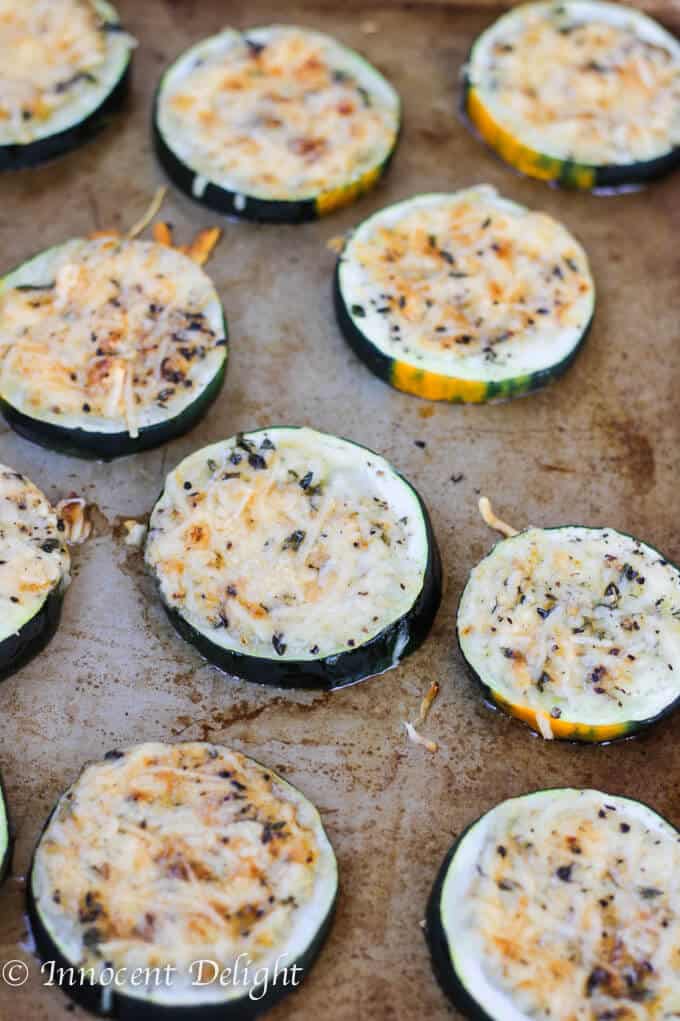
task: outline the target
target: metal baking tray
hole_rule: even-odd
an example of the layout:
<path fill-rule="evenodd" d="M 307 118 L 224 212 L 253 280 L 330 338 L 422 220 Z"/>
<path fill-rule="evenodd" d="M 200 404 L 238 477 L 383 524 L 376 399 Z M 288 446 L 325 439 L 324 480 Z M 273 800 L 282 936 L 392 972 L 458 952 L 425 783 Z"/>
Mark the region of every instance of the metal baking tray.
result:
<path fill-rule="evenodd" d="M 473 38 L 493 18 L 493 11 L 432 4 L 343 5 L 205 0 L 120 0 L 121 14 L 138 39 L 130 110 L 93 144 L 49 166 L 0 178 L 0 254 L 5 268 L 50 245 L 106 226 L 128 227 L 140 216 L 163 177 L 152 155 L 149 125 L 152 93 L 163 66 L 190 43 L 229 22 L 243 27 L 274 20 L 318 26 L 364 52 L 398 86 L 405 104 L 405 129 L 392 169 L 380 188 L 356 204 L 316 224 L 286 227 L 226 222 L 223 240 L 208 267 L 226 304 L 232 341 L 227 383 L 202 425 L 166 447 L 107 465 L 81 461 L 35 448 L 2 426 L 0 460 L 26 473 L 54 499 L 75 490 L 96 505 L 96 537 L 78 551 L 61 627 L 46 651 L 0 687 L 0 759 L 16 835 L 15 870 L 0 894 L 0 960 L 26 960 L 31 978 L 21 989 L 0 984 L 1 1021 L 61 1021 L 71 1014 L 60 990 L 44 987 L 29 948 L 23 911 L 24 879 L 39 830 L 59 792 L 74 779 L 82 764 L 113 747 L 149 739 L 208 739 L 229 744 L 278 768 L 318 804 L 339 857 L 342 889 L 335 926 L 319 961 L 300 989 L 271 1013 L 274 1019 L 326 1017 L 331 1021 L 453 1017 L 433 977 L 420 925 L 431 883 L 445 851 L 466 823 L 501 799 L 545 785 L 591 785 L 644 799 L 677 823 L 680 819 L 680 713 L 635 742 L 593 748 L 543 742 L 518 723 L 487 710 L 465 671 L 453 637 L 456 604 L 467 573 L 495 539 L 476 513 L 478 493 L 489 495 L 501 515 L 516 525 L 607 524 L 636 534 L 679 560 L 678 486 L 680 356 L 680 174 L 639 192 L 611 197 L 567 193 L 515 175 L 472 136 L 458 116 L 458 71 Z M 333 694 L 281 692 L 233 681 L 207 665 L 172 630 L 143 571 L 140 556 L 121 542 L 119 521 L 149 512 L 167 471 L 191 450 L 238 431 L 277 423 L 306 424 L 350 437 L 381 451 L 416 485 L 431 510 L 445 565 L 445 596 L 434 630 L 423 648 L 394 672 Z M 335 257 L 326 244 L 381 206 L 423 191 L 452 189 L 487 181 L 507 196 L 561 218 L 588 249 L 600 297 L 594 327 L 584 349 L 566 376 L 543 393 L 503 405 L 464 407 L 430 403 L 393 391 L 358 362 L 338 333 L 331 309 L 331 280 Z M 217 218 L 170 189 L 164 212 L 182 242 Z M 413 717 L 432 679 L 442 687 L 424 730 L 440 744 L 436 755 L 406 742 L 402 721 Z"/>

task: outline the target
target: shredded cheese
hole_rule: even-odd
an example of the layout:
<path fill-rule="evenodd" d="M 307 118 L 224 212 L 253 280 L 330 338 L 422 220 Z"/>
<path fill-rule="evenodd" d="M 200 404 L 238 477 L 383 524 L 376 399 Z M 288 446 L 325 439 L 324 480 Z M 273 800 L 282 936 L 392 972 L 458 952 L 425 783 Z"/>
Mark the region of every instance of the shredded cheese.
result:
<path fill-rule="evenodd" d="M 497 517 L 493 511 L 490 501 L 487 497 L 481 496 L 478 503 L 480 513 L 485 523 L 491 528 L 507 537 L 511 537 L 517 535 L 518 531 Z"/>

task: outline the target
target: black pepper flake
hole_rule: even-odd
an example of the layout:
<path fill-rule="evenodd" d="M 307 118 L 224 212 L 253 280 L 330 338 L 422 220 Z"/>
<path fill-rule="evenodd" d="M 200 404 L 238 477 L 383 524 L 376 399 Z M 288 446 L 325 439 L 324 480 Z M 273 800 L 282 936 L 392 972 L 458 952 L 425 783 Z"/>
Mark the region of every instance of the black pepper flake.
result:
<path fill-rule="evenodd" d="M 620 831 L 625 834 L 629 832 L 631 828 L 629 824 L 623 821 L 620 825 Z"/>
<path fill-rule="evenodd" d="M 184 489 L 188 491 L 192 489 L 192 483 L 188 480 L 184 482 L 183 487 Z"/>
<path fill-rule="evenodd" d="M 571 879 L 572 869 L 573 867 L 570 863 L 569 865 L 561 866 L 556 870 L 556 875 L 560 880 L 568 883 Z"/>
<path fill-rule="evenodd" d="M 268 466 L 265 458 L 260 453 L 250 453 L 248 457 L 248 464 L 255 470 L 265 470 Z"/>
<path fill-rule="evenodd" d="M 41 550 L 46 553 L 51 553 L 60 548 L 60 542 L 55 538 L 51 538 L 42 543 L 40 547 Z"/>
<path fill-rule="evenodd" d="M 351 305 L 351 312 L 355 317 L 360 318 L 365 317 L 366 313 L 365 309 L 362 305 L 356 304 Z"/>
<path fill-rule="evenodd" d="M 425 449 L 427 445 L 425 440 L 414 440 L 414 445 L 420 449 Z"/>
<path fill-rule="evenodd" d="M 284 540 L 282 546 L 282 550 L 290 550 L 297 551 L 306 537 L 306 531 L 297 529 Z"/>
<path fill-rule="evenodd" d="M 274 649 L 279 656 L 283 656 L 285 654 L 287 647 L 286 643 L 283 640 L 283 634 L 279 632 L 275 632 L 272 638 L 272 644 Z"/>

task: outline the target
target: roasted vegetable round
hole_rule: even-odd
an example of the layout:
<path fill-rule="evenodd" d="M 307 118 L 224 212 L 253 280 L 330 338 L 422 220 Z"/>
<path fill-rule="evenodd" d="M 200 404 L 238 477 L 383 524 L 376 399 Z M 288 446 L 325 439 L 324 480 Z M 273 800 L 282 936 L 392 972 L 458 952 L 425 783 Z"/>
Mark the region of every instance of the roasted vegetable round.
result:
<path fill-rule="evenodd" d="M 10 425 L 28 439 L 59 451 L 106 460 L 156 446 L 192 428 L 216 396 L 223 382 L 227 355 L 227 329 L 223 310 L 212 282 L 199 266 L 179 251 L 158 243 L 105 237 L 97 240 L 74 240 L 48 250 L 20 266 L 0 281 L 0 409 Z"/>
<path fill-rule="evenodd" d="M 192 197 L 221 212 L 255 220 L 297 222 L 314 219 L 350 202 L 371 188 L 387 168 L 396 145 L 400 123 L 400 99 L 390 84 L 363 58 L 326 35 L 298 27 L 277 25 L 240 32 L 228 29 L 193 46 L 166 71 L 159 86 L 154 117 L 154 131 L 159 159 L 173 182 Z"/>
<path fill-rule="evenodd" d="M 69 583 L 70 557 L 63 536 L 63 527 L 55 511 L 41 491 L 23 475 L 4 465 L 0 465 L 0 680 L 14 672 L 45 647 L 52 637 L 58 625 L 64 591 Z"/>
<path fill-rule="evenodd" d="M 111 114 L 121 106 L 126 90 L 134 42 L 123 30 L 115 9 L 107 0 L 0 0 L 0 170 L 28 167 L 60 155 L 82 144 L 100 129 Z"/>
<path fill-rule="evenodd" d="M 486 185 L 455 193 L 421 195 L 376 213 L 356 229 L 338 260 L 335 282 L 335 299 L 338 322 L 348 342 L 374 373 L 400 390 L 431 399 L 475 403 L 506 399 L 533 391 L 557 378 L 571 363 L 590 328 L 596 295 L 585 252 L 563 226 L 545 214 L 535 213 L 505 199 Z"/>
<path fill-rule="evenodd" d="M 526 3 L 506 13 L 475 41 L 465 70 L 464 105 L 470 119 L 483 138 L 506 162 L 525 174 L 576 189 L 617 188 L 641 183 L 669 172 L 680 164 L 680 43 L 653 20 L 629 6 L 595 0 Z"/>
<path fill-rule="evenodd" d="M 87 766 L 57 804 L 43 832 L 33 857 L 28 886 L 29 915 L 38 951 L 53 981 L 80 1004 L 100 1015 L 126 1019 L 184 1021 L 192 1015 L 207 1021 L 240 1021 L 258 1014 L 301 983 L 320 949 L 330 926 L 338 885 L 336 859 L 315 807 L 295 788 L 256 761 L 218 745 L 199 743 L 151 743 L 109 753 L 103 761 Z"/>
<path fill-rule="evenodd" d="M 601 742 L 632 735 L 670 713 L 680 702 L 680 570 L 652 547 L 615 529 L 568 526 L 550 529 L 530 528 L 500 542 L 472 571 L 460 601 L 457 622 L 458 640 L 464 657 L 492 703 L 524 721 L 544 737 Z"/>
<path fill-rule="evenodd" d="M 335 688 L 392 668 L 426 639 L 441 598 L 441 561 L 427 512 L 416 491 L 384 458 L 353 442 L 304 428 L 277 427 L 239 435 L 193 453 L 168 475 L 163 493 L 152 511 L 145 558 L 158 583 L 161 597 L 175 628 L 211 662 L 245 680 L 291 687 Z"/>
<path fill-rule="evenodd" d="M 435 973 L 454 1005 L 471 1021 L 524 1021 L 543 1019 L 664 1017 L 672 1014 L 680 994 L 680 980 L 675 961 L 680 906 L 674 877 L 680 867 L 680 835 L 675 827 L 641 802 L 592 790 L 558 789 L 540 791 L 503 801 L 467 828 L 448 853 L 432 890 L 426 914 L 426 932 Z"/>

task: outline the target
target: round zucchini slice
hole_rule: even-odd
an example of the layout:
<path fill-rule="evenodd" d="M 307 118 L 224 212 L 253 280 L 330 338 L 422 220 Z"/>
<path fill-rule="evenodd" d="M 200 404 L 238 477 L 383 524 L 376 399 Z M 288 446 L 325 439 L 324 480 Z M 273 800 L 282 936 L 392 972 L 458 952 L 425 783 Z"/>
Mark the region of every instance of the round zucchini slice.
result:
<path fill-rule="evenodd" d="M 168 475 L 163 493 L 152 511 L 145 558 L 156 579 L 163 603 L 176 629 L 213 664 L 244 680 L 285 687 L 336 688 L 388 670 L 425 641 L 441 599 L 441 562 L 427 511 L 415 490 L 384 458 L 355 443 L 306 428 L 277 427 L 239 435 L 193 453 Z"/>
<path fill-rule="evenodd" d="M 14 430 L 32 441 L 66 453 L 107 460 L 156 446 L 189 430 L 205 412 L 223 384 L 227 353 L 227 329 L 223 310 L 213 284 L 201 268 L 181 252 L 154 242 L 105 238 L 94 240 L 76 239 L 41 253 L 0 280 L 0 410 Z"/>
<path fill-rule="evenodd" d="M 362 57 L 326 35 L 299 27 L 275 25 L 242 32 L 228 29 L 191 47 L 163 74 L 155 101 L 154 130 L 158 157 L 172 181 L 188 194 L 216 211 L 254 220 L 296 223 L 315 219 L 351 202 L 374 186 L 386 169 L 396 146 L 400 123 L 400 99 L 386 79 Z"/>
<path fill-rule="evenodd" d="M 576 189 L 615 189 L 642 183 L 667 173 L 680 165 L 680 43 L 657 23 L 632 7 L 596 0 L 526 3 L 501 17 L 475 41 L 464 74 L 464 104 L 466 113 L 485 141 L 510 165 L 527 175 Z"/>
<path fill-rule="evenodd" d="M 11 869 L 12 847 L 12 842 L 6 796 L 1 776 L 0 778 L 0 885 L 4 880 Z"/>
<path fill-rule="evenodd" d="M 99 1015 L 141 1021 L 148 1019 L 224 1021 L 254 1017 L 301 983 L 322 946 L 331 924 L 338 888 L 337 862 L 315 807 L 297 789 L 257 762 L 221 746 L 197 742 L 176 744 L 148 743 L 109 753 L 103 761 L 87 766 L 58 802 L 36 847 L 28 883 L 29 916 L 38 951 L 51 980 L 80 1004 Z"/>
<path fill-rule="evenodd" d="M 434 970 L 445 992 L 464 1015 L 476 1021 L 527 1021 L 535 1019 L 666 1017 L 674 1013 L 680 994 L 680 979 L 674 958 L 680 913 L 677 885 L 671 880 L 680 867 L 680 833 L 652 809 L 638 801 L 593 790 L 557 789 L 539 791 L 503 801 L 472 824 L 449 850 L 436 880 L 427 907 L 426 930 Z"/>
<path fill-rule="evenodd" d="M 122 28 L 115 7 L 103 0 L 0 0 L 0 170 L 11 170 L 31 166 L 61 155 L 79 146 L 97 132 L 125 98 L 134 41 Z"/>
<path fill-rule="evenodd" d="M 70 557 L 63 536 L 63 527 L 55 511 L 41 491 L 23 475 L 4 465 L 0 465 L 0 679 L 9 676 L 45 647 L 56 631 L 64 592 L 69 583 Z"/>
<path fill-rule="evenodd" d="M 599 743 L 629 736 L 668 715 L 680 702 L 680 571 L 651 546 L 613 529 L 566 526 L 552 529 L 530 528 L 500 542 L 471 572 L 458 608 L 457 631 L 461 652 L 491 703 L 520 719 L 544 737 Z"/>
<path fill-rule="evenodd" d="M 421 195 L 377 212 L 356 229 L 338 260 L 335 281 L 336 314 L 342 333 L 358 355 L 376 375 L 400 390 L 430 399 L 475 403 L 512 398 L 544 386 L 566 370 L 587 334 L 594 311 L 595 289 L 584 250 L 559 222 L 502 198 L 488 185 L 453 193 Z"/>

